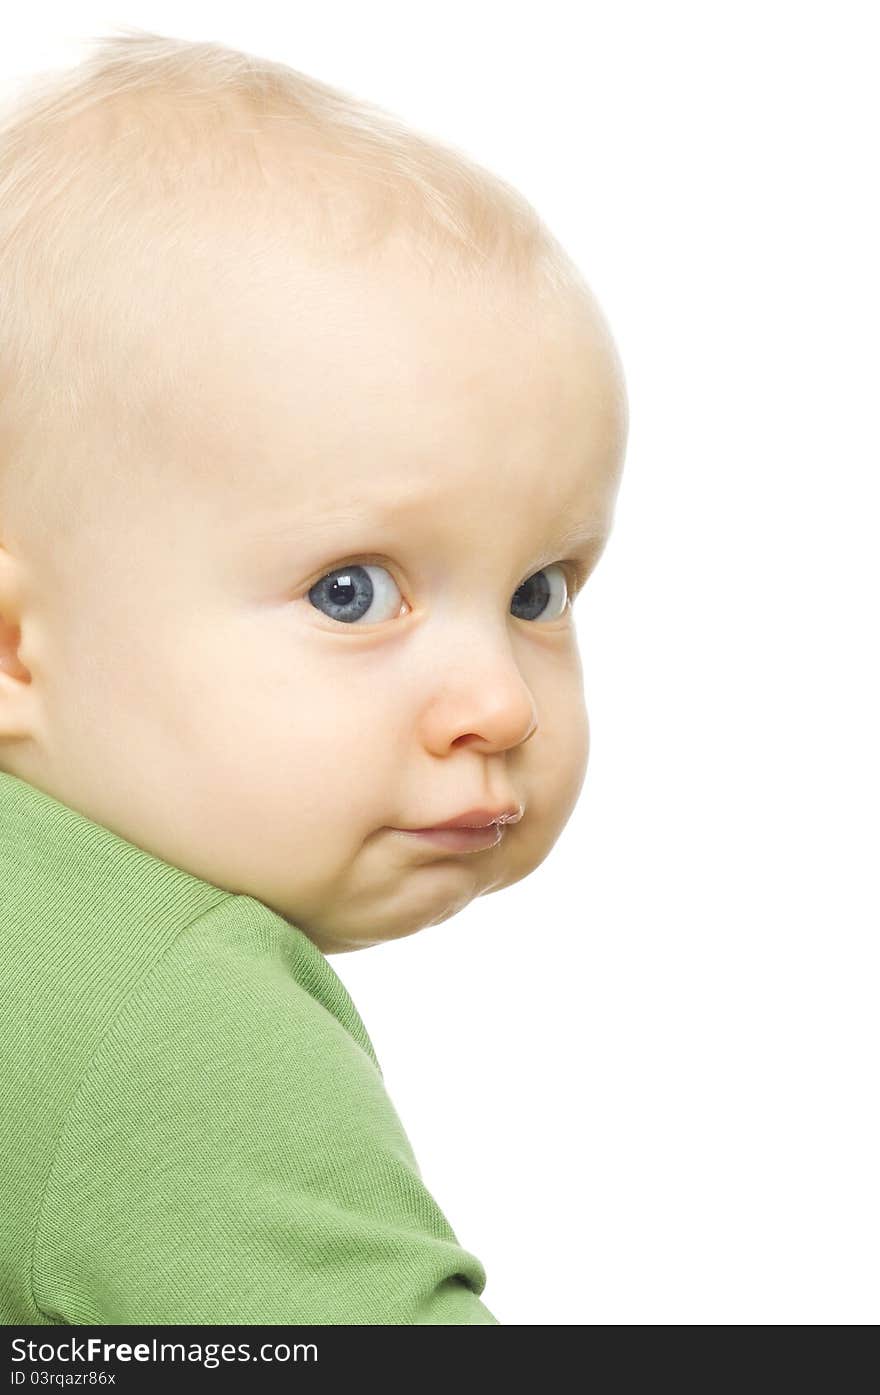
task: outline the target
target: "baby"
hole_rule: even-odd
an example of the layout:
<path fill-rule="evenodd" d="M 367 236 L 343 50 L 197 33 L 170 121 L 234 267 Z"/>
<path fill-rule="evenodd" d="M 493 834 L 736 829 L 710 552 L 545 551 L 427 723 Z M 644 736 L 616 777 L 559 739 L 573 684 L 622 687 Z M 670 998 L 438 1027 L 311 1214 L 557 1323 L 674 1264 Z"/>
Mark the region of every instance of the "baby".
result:
<path fill-rule="evenodd" d="M 128 30 L 18 99 L 0 126 L 0 871 L 2 927 L 0 1321 L 7 1323 L 492 1324 L 481 1261 L 461 1244 L 424 1184 L 360 1016 L 327 957 L 412 934 L 527 876 L 546 858 L 573 810 L 585 777 L 590 739 L 572 606 L 608 539 L 627 438 L 626 394 L 617 350 L 594 298 L 559 245 L 520 194 L 473 162 L 301 73 L 227 49 Z"/>

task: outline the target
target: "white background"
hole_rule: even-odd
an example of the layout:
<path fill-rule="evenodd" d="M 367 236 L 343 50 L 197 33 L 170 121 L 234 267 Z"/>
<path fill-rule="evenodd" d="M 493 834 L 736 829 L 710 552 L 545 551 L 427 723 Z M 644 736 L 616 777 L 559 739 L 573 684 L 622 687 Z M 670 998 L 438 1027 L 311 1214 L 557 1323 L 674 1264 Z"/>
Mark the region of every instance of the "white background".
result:
<path fill-rule="evenodd" d="M 526 193 L 581 267 L 607 314 L 625 365 L 632 421 L 613 537 L 578 607 L 592 750 L 582 799 L 552 854 L 530 878 L 411 938 L 331 960 L 361 1011 L 426 1181 L 459 1237 L 487 1266 L 484 1300 L 503 1324 L 875 1324 L 880 1317 L 878 1191 L 878 587 L 878 103 L 871 3 L 416 3 L 171 3 L 29 5 L 5 19 L 0 77 L 76 60 L 82 43 L 117 23 L 226 44 L 279 60 L 381 105 L 487 164 Z"/>

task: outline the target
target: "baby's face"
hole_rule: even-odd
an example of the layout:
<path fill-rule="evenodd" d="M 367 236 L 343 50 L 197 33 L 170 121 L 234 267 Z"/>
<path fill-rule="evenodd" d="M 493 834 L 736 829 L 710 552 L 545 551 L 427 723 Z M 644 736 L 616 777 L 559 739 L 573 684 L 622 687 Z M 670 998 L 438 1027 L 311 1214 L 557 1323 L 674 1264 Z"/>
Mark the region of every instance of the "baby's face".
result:
<path fill-rule="evenodd" d="M 239 312 L 213 309 L 210 322 L 181 324 L 187 402 L 167 447 L 181 462 L 170 488 L 165 470 L 101 503 L 107 535 L 63 578 L 44 579 L 22 621 L 23 655 L 35 657 L 30 700 L 39 716 L 29 765 L 19 773 L 146 850 L 227 890 L 255 896 L 305 931 L 327 954 L 357 949 L 442 922 L 477 897 L 522 879 L 543 861 L 572 813 L 587 769 L 589 737 L 571 596 L 578 566 L 591 571 L 608 536 L 625 446 L 627 406 L 616 357 L 600 318 L 581 297 L 552 312 L 501 283 L 480 293 L 431 285 L 396 254 L 373 271 L 314 269 L 271 296 L 249 290 L 242 269 Z M 474 809 L 521 809 L 492 847 L 459 852 L 412 833 Z"/>

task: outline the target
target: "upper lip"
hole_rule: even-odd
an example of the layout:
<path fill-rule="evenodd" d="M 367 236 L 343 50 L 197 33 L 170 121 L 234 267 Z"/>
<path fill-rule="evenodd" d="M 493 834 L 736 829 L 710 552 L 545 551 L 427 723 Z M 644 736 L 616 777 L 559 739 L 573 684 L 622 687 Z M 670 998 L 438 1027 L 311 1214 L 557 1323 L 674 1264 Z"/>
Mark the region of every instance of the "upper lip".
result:
<path fill-rule="evenodd" d="M 444 829 L 470 827 L 478 828 L 487 827 L 494 823 L 516 823 L 522 818 L 524 810 L 515 803 L 494 810 L 483 808 L 472 809 L 443 822 L 437 823 L 415 831 L 424 831 L 428 828 L 437 829 Z"/>

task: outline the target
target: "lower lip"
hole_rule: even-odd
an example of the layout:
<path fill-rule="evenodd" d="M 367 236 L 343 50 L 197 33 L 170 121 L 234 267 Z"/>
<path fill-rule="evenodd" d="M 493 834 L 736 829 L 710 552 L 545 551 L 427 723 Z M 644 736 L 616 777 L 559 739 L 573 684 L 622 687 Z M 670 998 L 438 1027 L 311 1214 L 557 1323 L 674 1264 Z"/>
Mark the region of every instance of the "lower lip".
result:
<path fill-rule="evenodd" d="M 422 841 L 453 852 L 472 852 L 487 849 L 498 845 L 503 837 L 504 825 L 494 824 L 481 828 L 462 828 L 411 830 L 392 829 L 411 839 Z"/>

